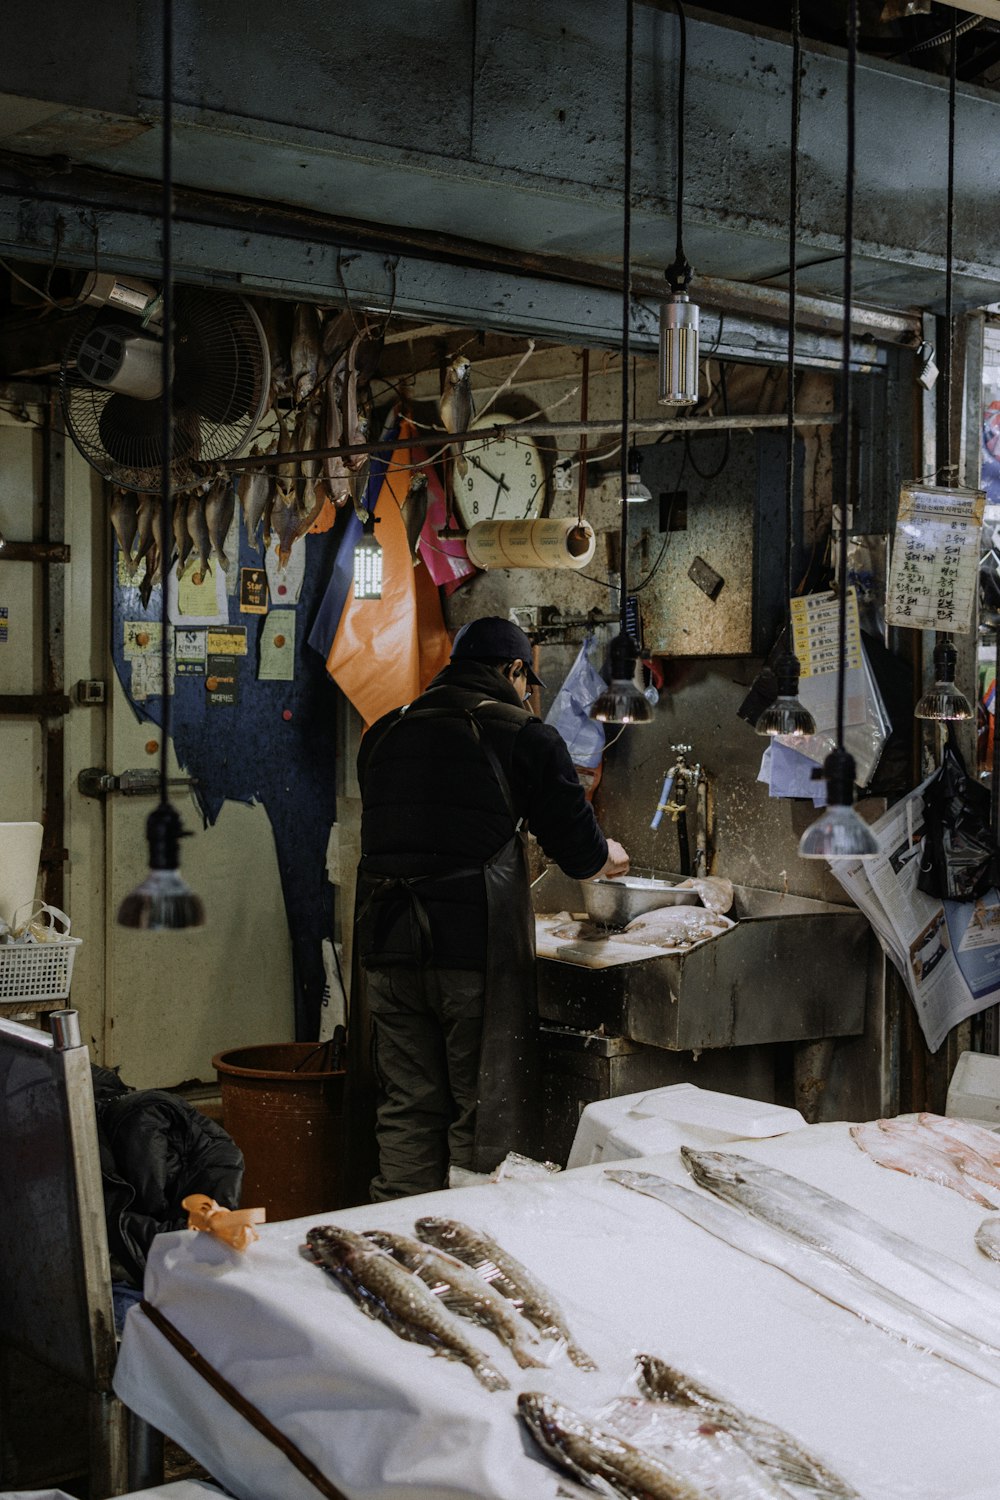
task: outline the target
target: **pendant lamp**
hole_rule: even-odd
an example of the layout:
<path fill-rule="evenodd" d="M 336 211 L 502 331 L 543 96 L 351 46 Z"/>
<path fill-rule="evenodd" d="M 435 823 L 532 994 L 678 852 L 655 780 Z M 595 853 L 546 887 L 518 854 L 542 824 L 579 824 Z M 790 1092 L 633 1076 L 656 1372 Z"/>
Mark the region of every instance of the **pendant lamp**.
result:
<path fill-rule="evenodd" d="M 590 718 L 607 723 L 633 724 L 648 723 L 652 718 L 651 705 L 634 681 L 639 649 L 629 632 L 627 616 L 627 585 L 628 503 L 622 503 L 620 529 L 620 629 L 610 646 L 611 684 L 596 698 L 589 711 Z M 631 295 L 630 257 L 631 221 L 632 98 L 634 0 L 626 0 L 626 19 L 623 194 L 624 198 L 622 345 L 621 450 L 621 496 L 627 498 L 629 479 L 629 435 L 628 426 Z"/>
<path fill-rule="evenodd" d="M 674 259 L 665 272 L 671 293 L 661 306 L 659 341 L 659 404 L 673 406 L 693 405 L 698 399 L 699 308 L 690 301 L 689 289 L 694 272 L 686 257 L 683 246 L 684 121 L 686 71 L 686 18 L 681 0 L 673 0 L 679 23 L 679 66 L 677 106 L 676 246 Z"/>
<path fill-rule="evenodd" d="M 790 137 L 789 278 L 788 319 L 785 532 L 784 570 L 787 649 L 774 665 L 779 688 L 777 699 L 762 712 L 755 725 L 758 735 L 803 737 L 814 734 L 816 727 L 812 715 L 798 699 L 800 664 L 794 653 L 792 623 L 788 601 L 793 590 L 792 569 L 795 464 L 795 425 L 794 421 L 797 288 L 798 146 L 801 85 L 801 49 L 798 0 L 793 0 L 791 21 L 792 51 L 791 128 Z"/>
<path fill-rule="evenodd" d="M 836 746 L 824 762 L 823 775 L 827 783 L 827 805 L 824 813 L 804 832 L 798 848 L 800 857 L 831 860 L 872 858 L 879 853 L 876 838 L 854 809 L 855 762 L 844 746 L 845 678 L 847 651 L 848 540 L 847 521 L 850 487 L 852 438 L 850 388 L 851 382 L 851 326 L 853 279 L 853 238 L 856 137 L 856 100 L 858 0 L 849 0 L 847 66 L 847 164 L 845 184 L 845 231 L 842 366 L 842 403 L 844 439 L 839 567 L 839 608 Z"/>
<path fill-rule="evenodd" d="M 951 462 L 952 372 L 954 175 L 957 59 L 957 22 L 953 11 L 951 27 L 950 61 L 945 288 L 945 330 L 941 366 L 941 385 L 945 432 L 945 466 L 946 482 L 951 482 L 953 474 Z M 957 652 L 948 633 L 940 633 L 933 654 L 935 682 L 917 703 L 914 713 L 916 719 L 944 722 L 969 721 L 973 716 L 971 703 L 955 684 Z"/>
<path fill-rule="evenodd" d="M 122 900 L 117 919 L 121 926 L 152 931 L 189 928 L 205 924 L 203 904 L 180 875 L 179 841 L 184 835 L 179 815 L 168 799 L 168 749 L 171 715 L 169 685 L 169 622 L 166 577 L 170 558 L 161 557 L 161 735 L 159 777 L 160 801 L 147 820 L 146 830 L 150 859 L 149 874 Z M 172 171 L 172 0 L 162 0 L 162 67 L 163 71 L 162 148 L 162 313 L 163 333 L 161 349 L 162 403 L 160 500 L 163 538 L 171 537 L 171 472 L 173 428 L 172 383 L 173 370 Z"/>

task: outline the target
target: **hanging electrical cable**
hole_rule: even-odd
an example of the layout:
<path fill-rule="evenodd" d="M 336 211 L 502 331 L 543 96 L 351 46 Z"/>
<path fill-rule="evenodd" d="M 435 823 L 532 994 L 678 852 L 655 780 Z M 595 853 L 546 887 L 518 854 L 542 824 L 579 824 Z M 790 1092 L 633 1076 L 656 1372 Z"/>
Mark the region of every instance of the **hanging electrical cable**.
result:
<path fill-rule="evenodd" d="M 779 689 L 777 699 L 762 712 L 755 726 L 757 734 L 804 737 L 815 733 L 816 726 L 812 716 L 798 699 L 800 664 L 794 652 L 790 599 L 793 592 L 792 566 L 794 531 L 795 453 L 795 373 L 796 351 L 798 183 L 798 151 L 801 105 L 801 38 L 798 0 L 793 0 L 791 8 L 792 64 L 790 151 L 790 168 L 787 378 L 786 458 L 783 574 L 785 597 L 786 648 L 774 664 Z"/>
<path fill-rule="evenodd" d="M 941 365 L 941 390 L 944 419 L 944 466 L 945 484 L 954 484 L 955 478 L 952 457 L 953 324 L 954 188 L 957 58 L 958 25 L 953 12 L 950 36 L 950 63 L 946 232 L 944 334 Z M 968 699 L 956 686 L 957 651 L 948 632 L 937 635 L 933 656 L 934 682 L 917 704 L 913 715 L 918 719 L 945 722 L 968 721 L 972 716 L 972 708 Z"/>
<path fill-rule="evenodd" d="M 671 0 L 678 15 L 679 37 L 677 104 L 676 240 L 675 256 L 665 273 L 670 289 L 670 295 L 661 306 L 659 345 L 659 403 L 665 405 L 692 405 L 698 400 L 699 308 L 690 301 L 689 291 L 693 270 L 685 254 L 683 244 L 683 221 L 686 57 L 686 18 L 681 0 Z"/>
<path fill-rule="evenodd" d="M 630 635 L 628 626 L 627 559 L 629 505 L 622 502 L 619 541 L 619 632 L 610 645 L 611 685 L 593 702 L 589 717 L 599 721 L 625 724 L 649 722 L 652 718 L 651 706 L 634 680 L 639 647 Z M 625 85 L 624 112 L 622 348 L 621 401 L 620 495 L 623 499 L 627 496 L 628 478 L 629 371 L 631 302 L 632 114 L 634 55 L 634 0 L 626 0 Z"/>
<path fill-rule="evenodd" d="M 827 805 L 825 811 L 803 834 L 798 849 L 801 857 L 831 860 L 869 858 L 879 853 L 878 841 L 854 809 L 855 761 L 844 745 L 848 585 L 848 526 L 853 450 L 851 390 L 851 319 L 853 288 L 854 197 L 856 166 L 856 87 L 858 40 L 858 0 L 849 0 L 848 23 L 847 113 L 847 162 L 845 178 L 845 244 L 841 381 L 843 436 L 839 554 L 838 668 L 836 706 L 836 745 L 824 761 L 823 774 L 827 784 Z"/>
<path fill-rule="evenodd" d="M 179 842 L 184 833 L 179 815 L 168 800 L 168 751 L 171 721 L 171 697 L 169 689 L 170 646 L 167 580 L 169 557 L 166 553 L 166 541 L 171 535 L 171 500 L 173 432 L 173 290 L 172 227 L 173 212 L 172 129 L 173 19 L 172 0 L 162 0 L 162 288 L 161 292 L 163 333 L 161 349 L 162 397 L 160 500 L 162 527 L 160 641 L 161 681 L 161 733 L 159 777 L 160 802 L 147 819 L 146 831 L 150 858 L 149 874 L 123 900 L 118 912 L 119 925 L 152 931 L 204 925 L 204 906 L 179 873 Z"/>

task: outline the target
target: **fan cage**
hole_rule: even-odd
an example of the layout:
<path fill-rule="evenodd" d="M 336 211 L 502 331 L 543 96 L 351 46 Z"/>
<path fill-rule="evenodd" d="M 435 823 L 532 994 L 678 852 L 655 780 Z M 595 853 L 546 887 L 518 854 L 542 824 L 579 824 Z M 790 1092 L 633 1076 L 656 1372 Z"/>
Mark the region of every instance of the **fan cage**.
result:
<path fill-rule="evenodd" d="M 180 287 L 176 293 L 174 327 L 173 427 L 171 485 L 175 491 L 199 485 L 216 461 L 238 456 L 247 447 L 268 405 L 270 392 L 270 363 L 265 335 L 254 309 L 243 298 Z M 143 401 L 87 383 L 75 370 L 76 350 L 93 324 L 78 334 L 66 354 L 61 375 L 62 406 L 68 433 L 89 463 L 110 482 L 135 492 L 157 492 L 161 485 L 162 445 L 162 400 Z M 120 309 L 113 310 L 118 325 L 124 320 Z M 136 335 L 146 333 L 136 321 Z"/>

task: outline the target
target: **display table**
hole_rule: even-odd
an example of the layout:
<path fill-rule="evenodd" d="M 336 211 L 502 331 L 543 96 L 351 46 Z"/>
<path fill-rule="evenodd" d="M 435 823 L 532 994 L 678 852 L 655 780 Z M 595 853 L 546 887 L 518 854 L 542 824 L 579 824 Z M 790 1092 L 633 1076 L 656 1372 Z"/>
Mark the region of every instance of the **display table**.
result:
<path fill-rule="evenodd" d="M 203 1233 L 159 1235 L 150 1256 L 144 1295 L 238 1391 L 266 1415 L 351 1500 L 555 1500 L 561 1480 L 539 1457 L 514 1414 L 517 1390 L 547 1390 L 586 1414 L 631 1389 L 634 1354 L 655 1353 L 748 1410 L 781 1425 L 871 1500 L 996 1500 L 1000 1389 L 871 1327 L 780 1272 L 726 1245 L 670 1208 L 613 1184 L 595 1164 L 539 1182 L 508 1181 L 262 1227 L 260 1240 L 241 1256 Z M 308 1228 L 319 1221 L 411 1232 L 415 1217 L 430 1213 L 484 1228 L 552 1289 L 578 1342 L 598 1361 L 596 1374 L 578 1370 L 558 1353 L 548 1369 L 522 1371 L 489 1332 L 464 1325 L 510 1380 L 511 1392 L 487 1393 L 465 1365 L 438 1358 L 365 1317 L 333 1281 L 298 1252 Z M 126 1320 L 114 1387 L 125 1403 L 184 1447 L 240 1500 L 315 1500 L 315 1487 L 203 1381 L 138 1308 Z M 1000 1267 L 977 1252 L 972 1238 L 983 1212 L 947 1189 L 880 1168 L 857 1149 L 842 1123 L 727 1147 L 808 1181 L 971 1270 L 1000 1297 Z M 692 1186 L 677 1152 L 627 1163 Z"/>

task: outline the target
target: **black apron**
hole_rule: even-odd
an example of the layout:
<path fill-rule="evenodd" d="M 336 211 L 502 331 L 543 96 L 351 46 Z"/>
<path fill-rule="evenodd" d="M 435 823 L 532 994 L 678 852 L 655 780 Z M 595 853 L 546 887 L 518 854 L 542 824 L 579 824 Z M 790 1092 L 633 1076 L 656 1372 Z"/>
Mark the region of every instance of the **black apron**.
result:
<path fill-rule="evenodd" d="M 512 836 L 484 863 L 430 876 L 386 877 L 366 870 L 364 857 L 359 864 L 355 911 L 355 925 L 377 895 L 396 893 L 408 899 L 419 929 L 430 943 L 430 926 L 419 888 L 426 883 L 482 876 L 487 899 L 487 939 L 484 1004 L 472 1170 L 490 1173 L 511 1150 L 535 1158 L 540 1150 L 541 1103 L 534 917 L 531 904 L 525 837 L 515 812 L 508 780 L 474 710 L 423 708 L 402 710 L 383 738 L 406 716 L 448 718 L 465 722 L 492 770 L 511 817 Z M 360 1149 L 349 1153 L 355 1160 L 348 1164 L 354 1201 L 362 1201 L 359 1178 L 373 1163 L 373 1154 L 357 1139 L 366 1128 L 374 1139 L 374 1079 L 371 1058 L 371 1022 L 365 996 L 364 971 L 357 961 L 352 966 L 352 1001 L 348 1045 L 349 1129 Z M 487 698 L 475 707 L 507 707 Z"/>

